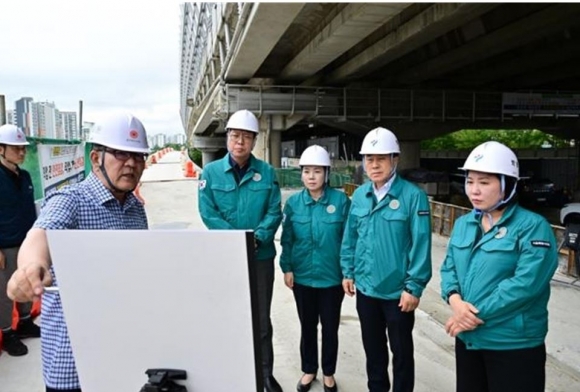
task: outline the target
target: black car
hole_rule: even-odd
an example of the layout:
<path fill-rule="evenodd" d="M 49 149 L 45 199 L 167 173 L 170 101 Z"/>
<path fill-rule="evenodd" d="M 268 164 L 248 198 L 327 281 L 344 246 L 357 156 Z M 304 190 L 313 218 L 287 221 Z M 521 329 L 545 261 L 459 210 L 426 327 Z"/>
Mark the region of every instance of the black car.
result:
<path fill-rule="evenodd" d="M 521 179 L 518 184 L 518 194 L 519 200 L 522 205 L 533 206 L 540 206 L 561 207 L 568 202 L 568 198 L 562 190 L 557 190 L 553 181 L 547 178 L 541 178 L 533 177 Z"/>

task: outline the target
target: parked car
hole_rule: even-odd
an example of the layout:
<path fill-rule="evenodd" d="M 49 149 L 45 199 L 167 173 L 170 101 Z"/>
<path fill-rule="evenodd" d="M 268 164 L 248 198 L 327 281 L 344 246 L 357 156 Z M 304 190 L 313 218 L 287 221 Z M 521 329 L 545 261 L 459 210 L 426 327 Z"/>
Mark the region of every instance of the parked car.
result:
<path fill-rule="evenodd" d="M 573 223 L 580 223 L 580 203 L 571 203 L 564 205 L 560 212 L 560 220 L 563 225 L 567 225 Z"/>
<path fill-rule="evenodd" d="M 433 197 L 437 200 L 449 197 L 449 177 L 447 173 L 433 171 L 423 168 L 407 168 L 409 169 L 404 169 L 399 172 L 402 178 L 403 178 L 414 183 L 424 190 L 428 195 Z"/>
<path fill-rule="evenodd" d="M 549 200 L 555 192 L 555 186 L 553 182 L 546 178 L 527 178 L 521 179 L 518 185 L 518 195 L 521 203 L 525 205 L 547 205 Z"/>
<path fill-rule="evenodd" d="M 547 206 L 560 208 L 569 201 L 568 195 L 562 190 L 556 189 L 555 184 L 550 179 L 546 178 L 530 177 L 532 178 L 524 178 L 519 181 L 518 188 L 518 196 L 521 204 L 529 206 Z"/>

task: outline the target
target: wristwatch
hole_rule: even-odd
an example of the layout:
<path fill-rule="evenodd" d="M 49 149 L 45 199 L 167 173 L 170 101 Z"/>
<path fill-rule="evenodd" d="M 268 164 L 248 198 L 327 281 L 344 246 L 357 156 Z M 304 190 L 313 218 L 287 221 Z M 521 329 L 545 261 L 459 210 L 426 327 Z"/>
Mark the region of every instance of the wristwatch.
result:
<path fill-rule="evenodd" d="M 452 295 L 456 294 L 460 294 L 458 290 L 451 290 L 451 291 L 447 293 L 447 301 L 449 304 L 449 300 Z"/>

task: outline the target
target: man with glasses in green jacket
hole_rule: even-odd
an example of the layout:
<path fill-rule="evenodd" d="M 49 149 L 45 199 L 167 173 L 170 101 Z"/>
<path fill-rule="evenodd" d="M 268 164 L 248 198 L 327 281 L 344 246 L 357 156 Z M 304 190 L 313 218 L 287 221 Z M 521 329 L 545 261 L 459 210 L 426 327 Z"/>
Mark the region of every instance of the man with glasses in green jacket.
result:
<path fill-rule="evenodd" d="M 253 230 L 255 239 L 255 260 L 262 355 L 262 366 L 265 390 L 269 392 L 281 392 L 282 389 L 273 375 L 273 350 L 272 339 L 273 333 L 270 315 L 274 277 L 274 259 L 276 255 L 274 236 L 282 220 L 281 205 L 281 193 L 273 167 L 265 162 L 254 157 L 252 153 L 259 131 L 258 119 L 249 110 L 239 110 L 231 116 L 226 126 L 228 154 L 223 158 L 204 166 L 202 175 L 199 182 L 199 211 L 204 224 L 211 230 Z"/>

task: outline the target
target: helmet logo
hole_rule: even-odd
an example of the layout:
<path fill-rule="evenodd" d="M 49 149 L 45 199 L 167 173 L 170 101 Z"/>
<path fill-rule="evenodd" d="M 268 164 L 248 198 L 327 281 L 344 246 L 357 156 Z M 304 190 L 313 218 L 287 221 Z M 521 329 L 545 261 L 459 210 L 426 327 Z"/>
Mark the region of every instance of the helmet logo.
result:
<path fill-rule="evenodd" d="M 16 137 L 19 139 L 22 139 L 22 134 L 21 133 L 17 133 Z"/>
<path fill-rule="evenodd" d="M 138 131 L 134 129 L 132 129 L 131 131 L 130 129 L 129 136 L 133 139 L 137 139 L 139 135 Z"/>
<path fill-rule="evenodd" d="M 519 167 L 517 166 L 519 166 L 517 161 L 511 160 L 512 167 L 513 166 L 517 168 Z"/>
<path fill-rule="evenodd" d="M 475 162 L 479 162 L 483 157 L 483 154 L 477 154 L 479 155 L 475 155 L 474 158 L 473 158 Z"/>
<path fill-rule="evenodd" d="M 370 142 L 370 143 L 373 147 L 378 143 L 378 139 L 375 139 Z"/>

